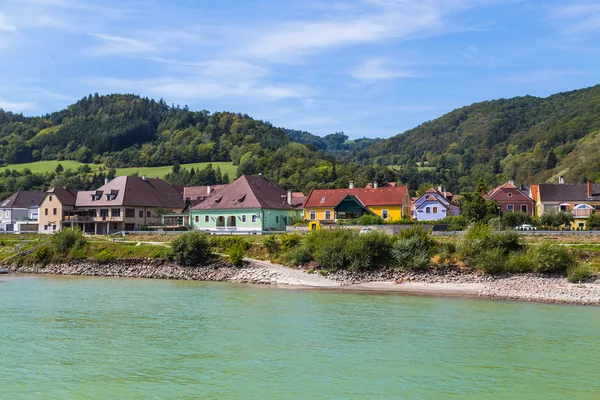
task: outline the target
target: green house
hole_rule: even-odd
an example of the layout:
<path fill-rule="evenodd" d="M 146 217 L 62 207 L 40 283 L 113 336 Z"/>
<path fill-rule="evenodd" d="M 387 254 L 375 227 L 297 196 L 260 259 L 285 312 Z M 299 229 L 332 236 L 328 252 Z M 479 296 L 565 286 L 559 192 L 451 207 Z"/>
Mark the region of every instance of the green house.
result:
<path fill-rule="evenodd" d="M 259 176 L 242 176 L 221 190 L 210 195 L 203 201 L 192 208 L 189 213 L 189 223 L 193 229 L 219 233 L 248 233 L 268 231 L 285 231 L 287 226 L 302 218 L 302 199 L 298 194 L 287 191 L 273 181 L 261 175 Z"/>

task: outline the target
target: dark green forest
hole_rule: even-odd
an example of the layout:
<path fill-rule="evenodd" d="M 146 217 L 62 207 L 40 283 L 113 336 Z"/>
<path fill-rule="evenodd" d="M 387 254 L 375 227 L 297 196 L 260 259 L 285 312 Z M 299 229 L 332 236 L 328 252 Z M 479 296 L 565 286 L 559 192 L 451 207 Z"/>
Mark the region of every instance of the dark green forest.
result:
<path fill-rule="evenodd" d="M 237 175 L 262 173 L 275 179 L 285 187 L 306 192 L 312 188 L 345 187 L 351 179 L 361 186 L 371 181 L 397 181 L 408 184 L 412 190 L 431 184 L 441 184 L 455 192 L 474 189 L 474 184 L 482 178 L 488 188 L 509 179 L 525 184 L 555 180 L 562 175 L 569 182 L 600 181 L 600 85 L 541 98 L 529 96 L 481 102 L 456 110 L 389 139 L 364 139 L 350 140 L 342 131 L 321 137 L 306 132 L 280 128 L 240 113 L 197 111 L 133 95 L 90 95 L 61 111 L 38 117 L 26 117 L 0 109 L 0 165 L 38 161 L 71 159 L 86 163 L 103 164 L 108 172 L 111 168 L 176 165 L 166 179 L 175 184 L 216 183 L 235 178 L 222 176 L 218 171 L 188 171 L 178 165 L 186 163 L 228 161 L 237 166 Z M 0 192 L 44 188 L 58 184 L 93 187 L 103 180 L 85 171 L 50 171 L 45 174 L 5 171 L 0 175 Z"/>

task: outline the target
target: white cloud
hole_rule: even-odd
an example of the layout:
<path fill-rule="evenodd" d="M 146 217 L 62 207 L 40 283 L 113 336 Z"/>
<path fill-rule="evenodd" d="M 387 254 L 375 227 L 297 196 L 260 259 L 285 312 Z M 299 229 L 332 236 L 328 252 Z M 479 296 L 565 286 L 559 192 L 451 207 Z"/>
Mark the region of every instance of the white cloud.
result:
<path fill-rule="evenodd" d="M 565 5 L 560 5 L 550 9 L 550 16 L 556 20 L 560 20 L 561 24 L 558 29 L 562 33 L 575 39 L 580 35 L 596 31 L 600 31 L 600 4 L 596 2 L 584 2 Z"/>
<path fill-rule="evenodd" d="M 13 32 L 17 30 L 17 28 L 9 23 L 7 20 L 6 16 L 2 13 L 0 13 L 0 32 Z"/>
<path fill-rule="evenodd" d="M 99 33 L 90 33 L 89 35 L 104 42 L 102 45 L 91 49 L 91 53 L 95 55 L 118 54 L 132 54 L 152 52 L 156 48 L 151 43 L 136 39 L 125 37 Z"/>
<path fill-rule="evenodd" d="M 36 102 L 19 102 L 9 101 L 4 99 L 0 99 L 0 108 L 6 111 L 21 112 L 23 111 L 34 110 L 38 107 Z"/>
<path fill-rule="evenodd" d="M 149 57 L 147 59 L 175 67 L 183 71 L 216 79 L 225 79 L 237 81 L 243 81 L 252 80 L 267 76 L 270 71 L 266 68 L 241 60 L 229 59 L 225 59 L 202 61 L 185 61 L 174 59 L 155 57 Z"/>
<path fill-rule="evenodd" d="M 416 72 L 403 69 L 399 66 L 392 64 L 388 58 L 379 58 L 375 59 L 370 59 L 366 60 L 360 65 L 351 71 L 351 75 L 357 79 L 366 82 L 372 82 L 380 80 L 399 78 L 410 78 L 418 76 Z"/>

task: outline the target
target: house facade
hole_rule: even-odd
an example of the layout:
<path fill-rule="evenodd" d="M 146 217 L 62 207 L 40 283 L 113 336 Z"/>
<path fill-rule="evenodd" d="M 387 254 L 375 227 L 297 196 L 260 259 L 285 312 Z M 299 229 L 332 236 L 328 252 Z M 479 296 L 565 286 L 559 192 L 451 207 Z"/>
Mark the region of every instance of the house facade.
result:
<path fill-rule="evenodd" d="M 0 203 L 0 230 L 6 232 L 16 232 L 14 233 L 38 231 L 39 206 L 45 194 L 44 192 L 23 191 L 19 191 Z"/>
<path fill-rule="evenodd" d="M 510 181 L 497 187 L 485 195 L 486 200 L 496 201 L 500 206 L 502 213 L 515 212 L 519 212 L 534 216 L 535 214 L 535 201 L 525 193 L 515 186 L 514 182 Z"/>
<path fill-rule="evenodd" d="M 459 208 L 451 204 L 439 187 L 438 190 L 431 188 L 413 202 L 413 219 L 419 221 L 434 221 L 442 219 L 448 216 L 458 216 L 460 211 Z"/>
<path fill-rule="evenodd" d="M 39 225 L 38 229 L 39 233 L 50 234 L 62 229 L 65 225 L 71 226 L 71 222 L 67 220 L 67 216 L 72 214 L 75 208 L 77 192 L 78 191 L 66 188 L 52 188 L 45 193 L 39 208 Z"/>
<path fill-rule="evenodd" d="M 351 187 L 346 189 L 311 190 L 305 202 L 303 216 L 305 220 L 326 223 L 332 223 L 339 219 L 346 219 L 359 218 L 365 214 L 369 214 L 379 216 L 385 220 L 399 220 L 403 218 L 410 218 L 411 214 L 410 198 L 406 186 L 375 188 L 355 188 Z"/>
<path fill-rule="evenodd" d="M 284 189 L 275 182 L 261 175 L 259 176 L 242 176 L 219 191 L 212 193 L 204 200 L 192 208 L 189 213 L 189 223 L 193 229 L 221 233 L 276 231 L 285 231 L 287 226 L 301 219 L 301 204 L 299 196 L 294 196 L 292 192 Z"/>
<path fill-rule="evenodd" d="M 586 229 L 586 221 L 589 216 L 596 212 L 600 212 L 600 184 L 596 184 L 588 181 L 586 184 L 567 184 L 561 179 L 559 184 L 541 184 L 532 186 L 531 191 L 537 195 L 536 200 L 536 205 L 537 215 L 541 217 L 544 213 L 564 212 L 568 212 L 572 214 L 574 220 L 571 224 L 571 229 Z"/>

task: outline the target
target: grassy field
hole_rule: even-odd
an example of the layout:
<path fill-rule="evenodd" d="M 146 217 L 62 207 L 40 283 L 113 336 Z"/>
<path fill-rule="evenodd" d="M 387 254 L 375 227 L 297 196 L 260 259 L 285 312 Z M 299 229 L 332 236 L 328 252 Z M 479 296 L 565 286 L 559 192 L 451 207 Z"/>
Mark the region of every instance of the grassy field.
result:
<path fill-rule="evenodd" d="M 83 164 L 79 162 L 70 160 L 54 161 L 40 161 L 31 163 L 7 165 L 5 168 L 21 171 L 25 169 L 29 169 L 34 173 L 53 172 L 59 163 L 66 169 L 70 169 L 75 170 Z M 124 176 L 133 174 L 137 172 L 140 176 L 144 175 L 150 177 L 157 177 L 161 178 L 172 170 L 172 166 L 162 166 L 160 167 L 142 167 L 122 168 L 116 169 L 118 176 Z M 237 172 L 237 167 L 230 162 L 212 162 L 213 168 L 220 167 L 222 173 L 228 172 L 230 179 L 235 179 Z M 205 168 L 210 163 L 192 163 L 180 166 L 188 169 L 195 168 L 196 170 Z M 89 164 L 93 172 L 103 169 L 103 166 L 99 164 Z"/>

